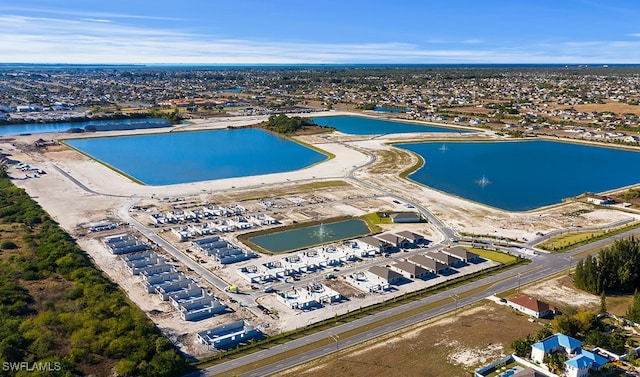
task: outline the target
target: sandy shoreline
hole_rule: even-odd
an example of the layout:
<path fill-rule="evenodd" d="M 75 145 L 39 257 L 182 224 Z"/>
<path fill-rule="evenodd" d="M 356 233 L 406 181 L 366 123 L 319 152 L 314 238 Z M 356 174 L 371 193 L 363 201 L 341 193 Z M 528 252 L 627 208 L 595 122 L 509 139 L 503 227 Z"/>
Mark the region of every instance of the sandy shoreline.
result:
<path fill-rule="evenodd" d="M 296 137 L 301 141 L 332 154 L 333 158 L 305 169 L 291 172 L 163 186 L 149 186 L 141 185 L 68 147 L 61 145 L 38 149 L 31 147 L 37 139 L 53 140 L 88 136 L 64 133 L 6 137 L 0 141 L 0 149 L 11 158 L 46 171 L 38 178 L 24 178 L 26 174 L 11 166 L 7 171 L 17 186 L 23 188 L 57 221 L 74 236 L 81 234 L 80 225 L 109 218 L 117 220 L 119 211 L 127 211 L 130 206 L 142 202 L 160 207 L 167 204 L 162 198 L 190 198 L 194 201 L 215 201 L 235 191 L 251 191 L 267 196 L 274 190 L 322 180 L 344 180 L 350 182 L 351 188 L 331 193 L 333 200 L 318 204 L 318 208 L 308 212 L 319 216 L 334 217 L 338 215 L 362 215 L 364 210 L 375 211 L 383 208 L 368 208 L 370 204 L 393 210 L 394 203 L 383 198 L 382 189 L 424 206 L 444 223 L 458 232 L 521 239 L 534 239 L 537 233 L 569 228 L 570 224 L 583 227 L 608 224 L 638 216 L 611 209 L 598 208 L 582 203 L 569 203 L 524 213 L 509 212 L 472 202 L 440 192 L 398 177 L 397 173 L 416 163 L 416 156 L 412 157 L 392 173 L 380 174 L 374 172 L 381 160 L 354 173 L 356 178 L 369 184 L 366 188 L 350 177 L 355 167 L 368 165 L 373 155 L 382 156 L 383 152 L 396 150 L 390 143 L 409 138 L 429 140 L 430 136 L 421 136 L 416 134 L 353 137 L 339 133 Z M 116 258 L 108 253 L 102 243 L 91 237 L 81 238 L 79 242 L 97 264 L 125 289 L 134 302 L 149 314 L 161 304 L 140 292 L 139 285 L 122 282 L 131 279 L 123 275 Z M 267 117 L 248 117 L 244 118 L 219 118 L 195 121 L 191 124 L 168 129 L 138 130 L 130 132 L 115 131 L 91 134 L 92 137 L 212 129 L 246 126 L 260 122 Z M 198 330 L 211 323 L 185 324 L 168 314 L 153 319 L 169 334 L 176 334 L 174 341 L 180 342 L 181 331 Z M 369 199 L 369 204 L 352 205 L 344 200 L 356 196 L 359 189 L 376 199 Z M 576 217 L 566 214 L 588 208 L 589 212 Z M 309 115 L 355 115 L 339 112 L 325 113 Z M 431 235 L 434 242 L 439 235 L 434 230 Z M 437 137 L 460 137 L 457 133 Z M 309 321 L 306 317 L 298 316 L 300 321 Z M 194 341 L 189 338 L 184 341 L 190 344 Z M 240 312 L 239 317 L 250 315 Z M 480 136 L 490 140 L 492 136 Z"/>
<path fill-rule="evenodd" d="M 350 138 L 336 132 L 329 137 L 303 136 L 298 138 L 336 157 L 305 169 L 291 172 L 162 186 L 147 186 L 136 183 L 101 164 L 73 150 L 63 147 L 54 147 L 43 150 L 24 151 L 23 146 L 31 144 L 40 138 L 57 140 L 64 138 L 87 137 L 83 135 L 59 133 L 12 137 L 13 141 L 0 143 L 0 148 L 12 158 L 43 169 L 48 173 L 36 179 L 15 179 L 16 186 L 25 188 L 51 214 L 66 228 L 70 230 L 83 223 L 105 217 L 105 213 L 114 213 L 114 209 L 123 206 L 133 198 L 151 198 L 213 194 L 242 189 L 266 190 L 270 186 L 326 180 L 344 179 L 354 167 L 366 164 L 371 158 L 358 150 L 372 153 L 393 148 L 386 144 L 403 139 L 414 139 L 415 135 L 386 135 L 382 137 L 366 137 Z M 448 225 L 462 232 L 485 234 L 504 232 L 504 237 L 519 238 L 529 236 L 533 227 L 542 232 L 568 226 L 569 222 L 580 223 L 580 219 L 562 219 L 561 213 L 575 211 L 567 207 L 584 208 L 583 204 L 566 204 L 524 213 L 505 211 L 469 201 L 390 175 L 374 176 L 367 169 L 356 172 L 358 178 L 386 188 L 423 204 Z M 180 131 L 210 129 L 222 129 L 232 126 L 247 126 L 265 120 L 266 115 L 242 118 L 222 118 L 195 120 L 193 124 L 178 126 Z M 598 208 L 582 225 L 587 226 L 591 220 L 598 225 L 617 221 L 630 215 Z M 176 129 L 167 130 L 137 130 L 130 132 L 114 131 L 92 134 L 96 137 L 129 134 L 140 134 L 176 131 Z M 307 116 L 354 115 L 342 112 L 323 112 Z M 87 192 L 71 181 L 71 177 L 93 192 Z M 20 178 L 25 175 L 19 172 L 10 171 L 10 175 Z"/>

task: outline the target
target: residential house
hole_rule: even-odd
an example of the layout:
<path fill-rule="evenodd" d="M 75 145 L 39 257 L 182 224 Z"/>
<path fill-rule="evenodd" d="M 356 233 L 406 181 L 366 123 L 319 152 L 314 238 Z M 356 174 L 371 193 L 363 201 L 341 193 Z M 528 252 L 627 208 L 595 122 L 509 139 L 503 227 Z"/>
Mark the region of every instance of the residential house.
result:
<path fill-rule="evenodd" d="M 246 343 L 253 339 L 254 340 L 258 340 L 264 337 L 262 333 L 257 329 L 246 324 L 242 319 L 234 322 L 222 325 L 214 328 L 210 330 L 198 333 L 197 336 L 198 340 L 205 345 L 224 349 L 232 348 L 241 343 Z"/>
<path fill-rule="evenodd" d="M 416 212 L 397 212 L 393 213 L 390 213 L 389 216 L 393 223 L 416 223 L 421 221 L 421 216 Z"/>
<path fill-rule="evenodd" d="M 464 266 L 464 262 L 459 259 L 452 256 L 444 253 L 440 251 L 436 252 L 427 252 L 426 255 L 427 257 L 435 260 L 447 266 L 453 267 L 457 267 Z"/>
<path fill-rule="evenodd" d="M 406 278 L 410 279 L 414 279 L 416 278 L 421 279 L 429 277 L 432 273 L 428 270 L 416 264 L 405 261 L 399 261 L 394 264 L 390 265 L 388 268 L 399 273 Z"/>
<path fill-rule="evenodd" d="M 410 231 L 401 231 L 396 233 L 396 235 L 403 238 L 412 244 L 415 245 L 426 241 L 425 237 L 419 234 L 414 233 Z"/>
<path fill-rule="evenodd" d="M 598 205 L 610 205 L 615 204 L 615 200 L 613 198 L 605 196 L 590 194 L 591 195 L 587 195 L 587 202 L 592 203 Z"/>
<path fill-rule="evenodd" d="M 555 308 L 546 303 L 524 294 L 520 294 L 508 300 L 507 301 L 507 305 L 517 310 L 536 318 L 543 318 L 555 314 Z"/>
<path fill-rule="evenodd" d="M 392 247 L 397 248 L 403 248 L 408 246 L 412 243 L 406 239 L 406 238 L 398 236 L 399 235 L 388 233 L 384 233 L 386 234 L 377 235 L 376 237 L 390 244 Z"/>
<path fill-rule="evenodd" d="M 582 349 L 581 342 L 564 334 L 558 333 L 532 345 L 531 354 L 531 359 L 538 364 L 544 365 L 544 360 L 547 355 L 559 352 L 563 352 L 567 357 L 565 364 L 565 375 L 568 377 L 585 377 L 589 376 L 590 370 L 599 370 L 610 360 L 596 353 Z"/>
<path fill-rule="evenodd" d="M 465 263 L 476 262 L 480 260 L 480 258 L 477 254 L 470 252 L 465 248 L 458 246 L 456 246 L 451 248 L 443 249 L 442 252 L 460 260 Z"/>
<path fill-rule="evenodd" d="M 408 261 L 415 264 L 420 266 L 435 274 L 441 274 L 446 273 L 449 269 L 449 267 L 445 265 L 438 261 L 431 258 L 428 258 L 422 255 L 416 255 L 409 258 L 408 257 Z"/>
<path fill-rule="evenodd" d="M 379 278 L 382 282 L 390 284 L 397 284 L 402 281 L 404 277 L 399 273 L 388 268 L 380 266 L 373 266 L 367 271 Z"/>
<path fill-rule="evenodd" d="M 385 241 L 375 237 L 371 236 L 367 236 L 355 240 L 355 241 L 361 249 L 374 251 L 376 254 L 381 253 L 387 252 L 388 250 L 392 248 L 392 245 Z"/>

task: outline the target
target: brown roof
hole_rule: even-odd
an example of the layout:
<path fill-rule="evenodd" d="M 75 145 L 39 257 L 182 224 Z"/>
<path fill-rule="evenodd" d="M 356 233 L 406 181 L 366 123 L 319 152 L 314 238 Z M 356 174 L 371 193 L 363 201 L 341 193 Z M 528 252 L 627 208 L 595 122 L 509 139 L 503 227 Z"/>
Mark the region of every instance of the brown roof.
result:
<path fill-rule="evenodd" d="M 511 302 L 526 308 L 533 311 L 537 313 L 542 313 L 548 310 L 554 310 L 555 308 L 544 302 L 540 301 L 535 298 L 522 294 L 520 294 L 510 299 Z"/>

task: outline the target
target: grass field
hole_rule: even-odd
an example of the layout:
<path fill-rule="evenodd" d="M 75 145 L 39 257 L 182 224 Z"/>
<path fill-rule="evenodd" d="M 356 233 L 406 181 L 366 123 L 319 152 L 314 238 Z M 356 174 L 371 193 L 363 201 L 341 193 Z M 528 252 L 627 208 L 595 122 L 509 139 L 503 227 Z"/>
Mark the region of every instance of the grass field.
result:
<path fill-rule="evenodd" d="M 562 252 L 570 249 L 574 247 L 581 246 L 608 237 L 625 232 L 632 229 L 636 229 L 640 227 L 640 222 L 633 222 L 613 229 L 590 231 L 576 232 L 572 232 L 561 234 L 535 246 L 545 250 L 556 252 Z"/>
<path fill-rule="evenodd" d="M 474 248 L 469 248 L 468 250 L 478 255 L 483 258 L 505 264 L 510 263 L 516 261 L 517 258 L 514 256 L 500 252 L 489 250 Z"/>
<path fill-rule="evenodd" d="M 367 376 L 371 377 L 406 376 L 420 376 L 445 377 L 468 376 L 473 370 L 510 352 L 510 345 L 512 341 L 541 329 L 539 324 L 529 322 L 526 316 L 517 313 L 512 309 L 491 303 L 483 303 L 457 315 L 452 313 L 437 321 L 416 326 L 361 345 L 349 350 L 341 350 L 337 361 L 335 353 L 278 375 L 287 377 L 300 376 L 310 377 L 333 376 Z"/>
<path fill-rule="evenodd" d="M 602 230 L 598 231 L 575 232 L 565 233 L 552 238 L 536 246 L 544 250 L 552 251 L 565 248 L 569 246 L 577 244 L 594 239 L 595 238 L 604 235 L 605 231 Z"/>
<path fill-rule="evenodd" d="M 380 217 L 377 212 L 373 212 L 362 216 L 364 220 L 368 222 L 368 224 L 374 225 L 383 224 L 391 224 L 392 222 L 391 218 L 387 217 Z"/>

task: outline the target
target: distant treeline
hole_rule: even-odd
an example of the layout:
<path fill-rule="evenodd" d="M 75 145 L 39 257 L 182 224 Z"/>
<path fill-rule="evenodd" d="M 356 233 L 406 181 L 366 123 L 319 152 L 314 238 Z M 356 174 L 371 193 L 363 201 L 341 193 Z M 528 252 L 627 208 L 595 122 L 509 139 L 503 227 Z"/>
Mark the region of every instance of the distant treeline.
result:
<path fill-rule="evenodd" d="M 128 301 L 123 291 L 94 266 L 87 254 L 80 249 L 69 235 L 55 223 L 47 213 L 22 190 L 14 186 L 8 178 L 5 171 L 0 170 L 0 365 L 8 366 L 23 363 L 47 368 L 46 372 L 35 372 L 34 375 L 59 376 L 91 375 L 104 376 L 178 376 L 184 372 L 187 365 L 185 359 L 144 314 L 141 310 Z M 23 376 L 25 372 L 5 369 L 3 376 Z"/>
<path fill-rule="evenodd" d="M 91 121 L 114 120 L 144 119 L 147 118 L 160 118 L 165 119 L 174 124 L 179 124 L 184 119 L 177 109 L 169 113 L 160 111 L 154 108 L 150 108 L 146 113 L 119 113 L 95 114 L 91 116 L 79 117 L 72 117 L 64 119 L 46 120 L 34 120 L 12 119 L 10 120 L 0 119 L 0 125 L 13 125 L 47 123 L 79 123 Z"/>
<path fill-rule="evenodd" d="M 640 241 L 633 237 L 616 241 L 611 247 L 601 250 L 597 257 L 588 256 L 577 263 L 574 278 L 574 283 L 577 288 L 596 294 L 600 294 L 603 292 L 616 292 L 633 293 L 640 285 Z"/>

